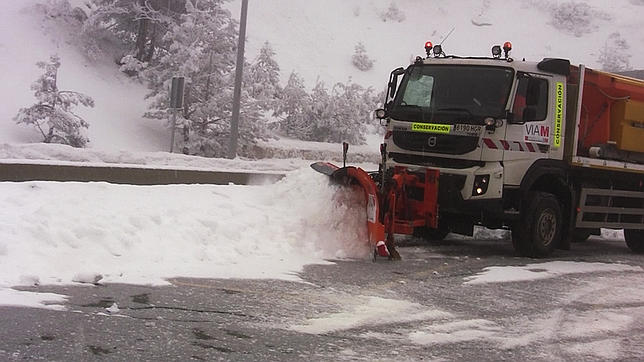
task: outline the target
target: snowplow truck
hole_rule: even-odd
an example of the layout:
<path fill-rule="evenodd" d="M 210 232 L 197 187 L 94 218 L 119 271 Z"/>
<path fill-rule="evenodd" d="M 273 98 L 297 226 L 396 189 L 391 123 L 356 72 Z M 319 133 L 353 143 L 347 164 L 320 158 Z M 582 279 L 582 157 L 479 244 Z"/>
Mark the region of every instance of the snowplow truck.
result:
<path fill-rule="evenodd" d="M 443 239 L 449 232 L 473 236 L 474 226 L 511 230 L 514 249 L 520 256 L 545 257 L 558 248 L 569 249 L 572 241 L 583 241 L 603 228 L 623 229 L 627 246 L 634 252 L 644 252 L 644 81 L 574 65 L 567 59 L 547 58 L 537 62 L 511 59 L 511 43 L 494 46 L 490 57 L 465 57 L 446 55 L 441 46 L 425 45 L 427 57 L 418 57 L 409 67 L 396 69 L 390 74 L 384 107 L 376 111 L 376 116 L 386 128 L 378 172 L 368 172 L 353 166 L 340 167 L 327 163 L 318 163 L 311 166 L 340 183 L 356 185 L 365 193 L 369 239 L 376 255 L 399 258 L 394 239 L 395 234 L 413 234 L 430 239 Z"/>

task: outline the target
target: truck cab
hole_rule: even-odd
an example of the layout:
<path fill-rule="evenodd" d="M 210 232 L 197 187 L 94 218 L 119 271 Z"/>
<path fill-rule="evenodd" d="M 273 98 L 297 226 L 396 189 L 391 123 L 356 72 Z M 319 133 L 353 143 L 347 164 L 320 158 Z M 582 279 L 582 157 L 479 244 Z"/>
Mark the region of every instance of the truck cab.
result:
<path fill-rule="evenodd" d="M 386 151 L 381 169 L 385 171 L 401 166 L 413 171 L 431 168 L 440 170 L 439 202 L 441 214 L 441 228 L 471 235 L 474 223 L 494 228 L 507 227 L 508 221 L 518 216 L 521 185 L 529 171 L 537 163 L 561 162 L 564 154 L 566 99 L 566 80 L 570 70 L 570 62 L 563 59 L 545 59 L 540 62 L 515 61 L 507 55 L 512 45 L 505 43 L 505 57 L 500 56 L 500 47 L 496 47 L 491 58 L 445 56 L 441 51 L 424 59 L 419 57 L 406 69 L 398 68 L 391 75 L 382 119 L 386 121 L 387 129 L 384 142 Z"/>
<path fill-rule="evenodd" d="M 387 128 L 382 146 L 379 172 L 371 176 L 378 187 L 379 224 L 387 236 L 387 248 L 394 245 L 392 235 L 414 233 L 432 239 L 440 239 L 450 232 L 473 236 L 474 226 L 510 229 L 515 250 L 522 256 L 545 257 L 557 247 L 567 249 L 573 240 L 582 240 L 604 228 L 623 229 L 627 246 L 635 252 L 644 252 L 644 81 L 572 65 L 567 59 L 547 58 L 537 62 L 515 60 L 510 57 L 511 43 L 492 47 L 492 57 L 462 57 L 445 54 L 440 47 L 427 42 L 427 58 L 418 57 L 408 68 L 398 68 L 391 73 L 383 109 L 376 110 L 376 115 Z"/>

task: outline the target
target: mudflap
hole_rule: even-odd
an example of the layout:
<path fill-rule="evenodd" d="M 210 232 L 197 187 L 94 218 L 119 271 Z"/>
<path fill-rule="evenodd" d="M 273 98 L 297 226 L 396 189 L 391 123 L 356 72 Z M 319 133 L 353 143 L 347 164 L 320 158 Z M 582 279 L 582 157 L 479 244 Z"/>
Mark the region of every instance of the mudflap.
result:
<path fill-rule="evenodd" d="M 380 210 L 381 205 L 377 186 L 369 174 L 362 169 L 354 166 L 339 167 L 327 162 L 318 162 L 311 165 L 313 169 L 330 177 L 336 183 L 347 186 L 354 185 L 359 185 L 363 190 L 366 202 L 366 208 L 368 239 L 369 244 L 373 251 L 375 256 L 387 257 L 391 259 L 400 259 L 400 256 L 395 247 L 391 238 L 385 238 L 385 227 L 380 218 L 381 213 Z"/>

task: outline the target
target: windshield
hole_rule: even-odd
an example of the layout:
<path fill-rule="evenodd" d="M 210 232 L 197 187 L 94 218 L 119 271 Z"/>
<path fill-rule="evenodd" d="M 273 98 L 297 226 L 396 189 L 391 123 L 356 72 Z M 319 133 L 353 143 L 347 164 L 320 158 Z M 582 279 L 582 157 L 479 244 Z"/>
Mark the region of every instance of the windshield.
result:
<path fill-rule="evenodd" d="M 505 67 L 458 65 L 414 65 L 407 69 L 396 96 L 390 113 L 392 117 L 400 120 L 421 121 L 443 121 L 458 120 L 462 122 L 481 123 L 485 117 L 503 118 L 513 78 L 513 69 Z"/>

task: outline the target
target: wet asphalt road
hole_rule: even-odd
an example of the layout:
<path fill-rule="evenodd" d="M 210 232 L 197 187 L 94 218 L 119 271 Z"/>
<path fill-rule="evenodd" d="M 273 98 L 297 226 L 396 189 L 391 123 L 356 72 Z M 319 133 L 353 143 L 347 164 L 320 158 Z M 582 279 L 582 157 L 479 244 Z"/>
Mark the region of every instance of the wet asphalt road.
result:
<path fill-rule="evenodd" d="M 0 306 L 0 360 L 238 360 L 242 361 L 361 360 L 541 360 L 644 360 L 644 255 L 631 254 L 622 242 L 595 239 L 582 244 L 574 244 L 572 251 L 559 251 L 550 260 L 537 260 L 515 257 L 509 241 L 448 241 L 433 244 L 410 239 L 400 250 L 403 260 L 399 262 L 359 260 L 309 266 L 301 274 L 302 283 L 267 280 L 172 279 L 170 286 L 159 287 L 124 285 L 72 286 L 60 287 L 41 286 L 23 289 L 69 295 L 65 311 Z M 540 280 L 470 285 L 464 284 L 466 278 L 490 266 L 523 265 L 555 260 L 628 264 L 643 268 L 635 271 L 570 274 Z M 376 318 L 352 319 L 369 311 L 369 300 L 379 300 L 393 305 Z M 336 329 L 322 333 L 310 333 L 311 318 L 328 318 L 315 325 L 323 329 L 327 322 L 336 325 Z M 107 308 L 116 302 L 121 310 L 110 315 Z M 400 302 L 413 306 L 409 309 L 395 309 Z M 415 320 L 405 320 L 407 315 L 424 314 Z"/>

